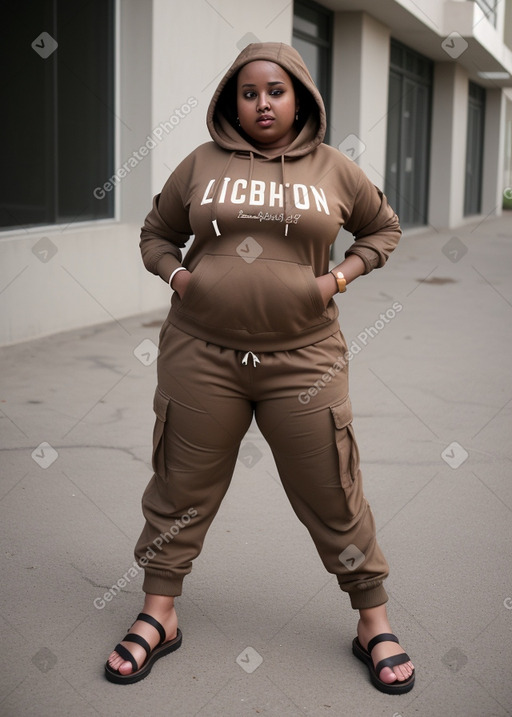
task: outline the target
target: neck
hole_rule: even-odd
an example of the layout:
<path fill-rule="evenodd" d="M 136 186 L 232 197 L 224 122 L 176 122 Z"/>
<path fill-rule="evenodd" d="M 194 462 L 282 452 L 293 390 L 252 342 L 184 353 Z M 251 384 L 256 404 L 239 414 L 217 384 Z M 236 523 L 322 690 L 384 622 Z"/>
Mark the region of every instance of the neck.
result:
<path fill-rule="evenodd" d="M 283 154 L 288 147 L 294 142 L 298 135 L 298 132 L 294 132 L 292 136 L 287 140 L 277 145 L 270 145 L 253 144 L 256 148 L 264 153 L 269 156 L 277 156 Z"/>

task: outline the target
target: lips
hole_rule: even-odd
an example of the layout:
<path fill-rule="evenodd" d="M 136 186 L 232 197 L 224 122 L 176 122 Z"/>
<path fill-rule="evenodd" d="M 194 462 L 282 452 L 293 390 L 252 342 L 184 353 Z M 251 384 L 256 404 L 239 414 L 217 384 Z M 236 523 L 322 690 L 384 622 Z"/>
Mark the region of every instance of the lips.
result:
<path fill-rule="evenodd" d="M 257 123 L 262 127 L 267 127 L 271 126 L 275 119 L 273 116 L 269 115 L 262 115 L 262 116 L 258 118 Z"/>

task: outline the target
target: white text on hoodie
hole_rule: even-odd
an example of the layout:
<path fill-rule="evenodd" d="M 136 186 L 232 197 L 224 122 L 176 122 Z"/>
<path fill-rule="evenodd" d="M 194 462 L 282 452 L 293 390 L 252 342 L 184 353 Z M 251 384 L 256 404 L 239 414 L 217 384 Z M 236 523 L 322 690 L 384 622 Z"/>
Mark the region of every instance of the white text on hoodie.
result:
<path fill-rule="evenodd" d="M 240 178 L 233 181 L 230 177 L 224 177 L 221 181 L 221 185 L 216 202 L 220 204 L 227 202 L 234 204 L 242 204 L 247 203 L 252 206 L 284 207 L 284 187 L 291 187 L 287 182 L 284 186 L 272 181 L 267 188 L 267 182 L 260 180 L 253 180 L 249 183 L 246 179 Z M 314 186 L 295 183 L 291 185 L 294 205 L 298 209 L 307 210 L 314 206 L 318 212 L 330 214 L 324 190 Z M 201 205 L 212 203 L 214 198 L 216 179 L 211 179 L 208 183 L 201 201 Z"/>

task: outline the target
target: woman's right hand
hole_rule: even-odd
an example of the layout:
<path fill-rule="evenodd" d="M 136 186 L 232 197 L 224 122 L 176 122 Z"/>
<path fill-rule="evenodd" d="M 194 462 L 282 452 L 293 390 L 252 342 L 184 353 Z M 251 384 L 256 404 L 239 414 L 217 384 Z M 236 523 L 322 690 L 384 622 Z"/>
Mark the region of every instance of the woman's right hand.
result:
<path fill-rule="evenodd" d="M 183 299 L 187 289 L 187 287 L 192 275 L 192 273 L 187 270 L 176 272 L 172 282 L 171 288 L 176 291 L 180 298 Z"/>

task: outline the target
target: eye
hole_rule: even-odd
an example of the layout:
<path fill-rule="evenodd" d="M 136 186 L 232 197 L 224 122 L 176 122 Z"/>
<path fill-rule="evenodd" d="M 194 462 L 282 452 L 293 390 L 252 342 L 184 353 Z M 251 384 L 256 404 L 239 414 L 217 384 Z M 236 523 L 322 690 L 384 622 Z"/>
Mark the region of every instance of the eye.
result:
<path fill-rule="evenodd" d="M 283 90 L 277 89 L 273 89 L 270 94 L 273 96 L 278 96 L 283 94 L 284 92 Z"/>
<path fill-rule="evenodd" d="M 247 91 L 243 93 L 243 97 L 246 99 L 253 99 L 255 96 L 256 98 L 256 93 L 253 91 Z"/>

